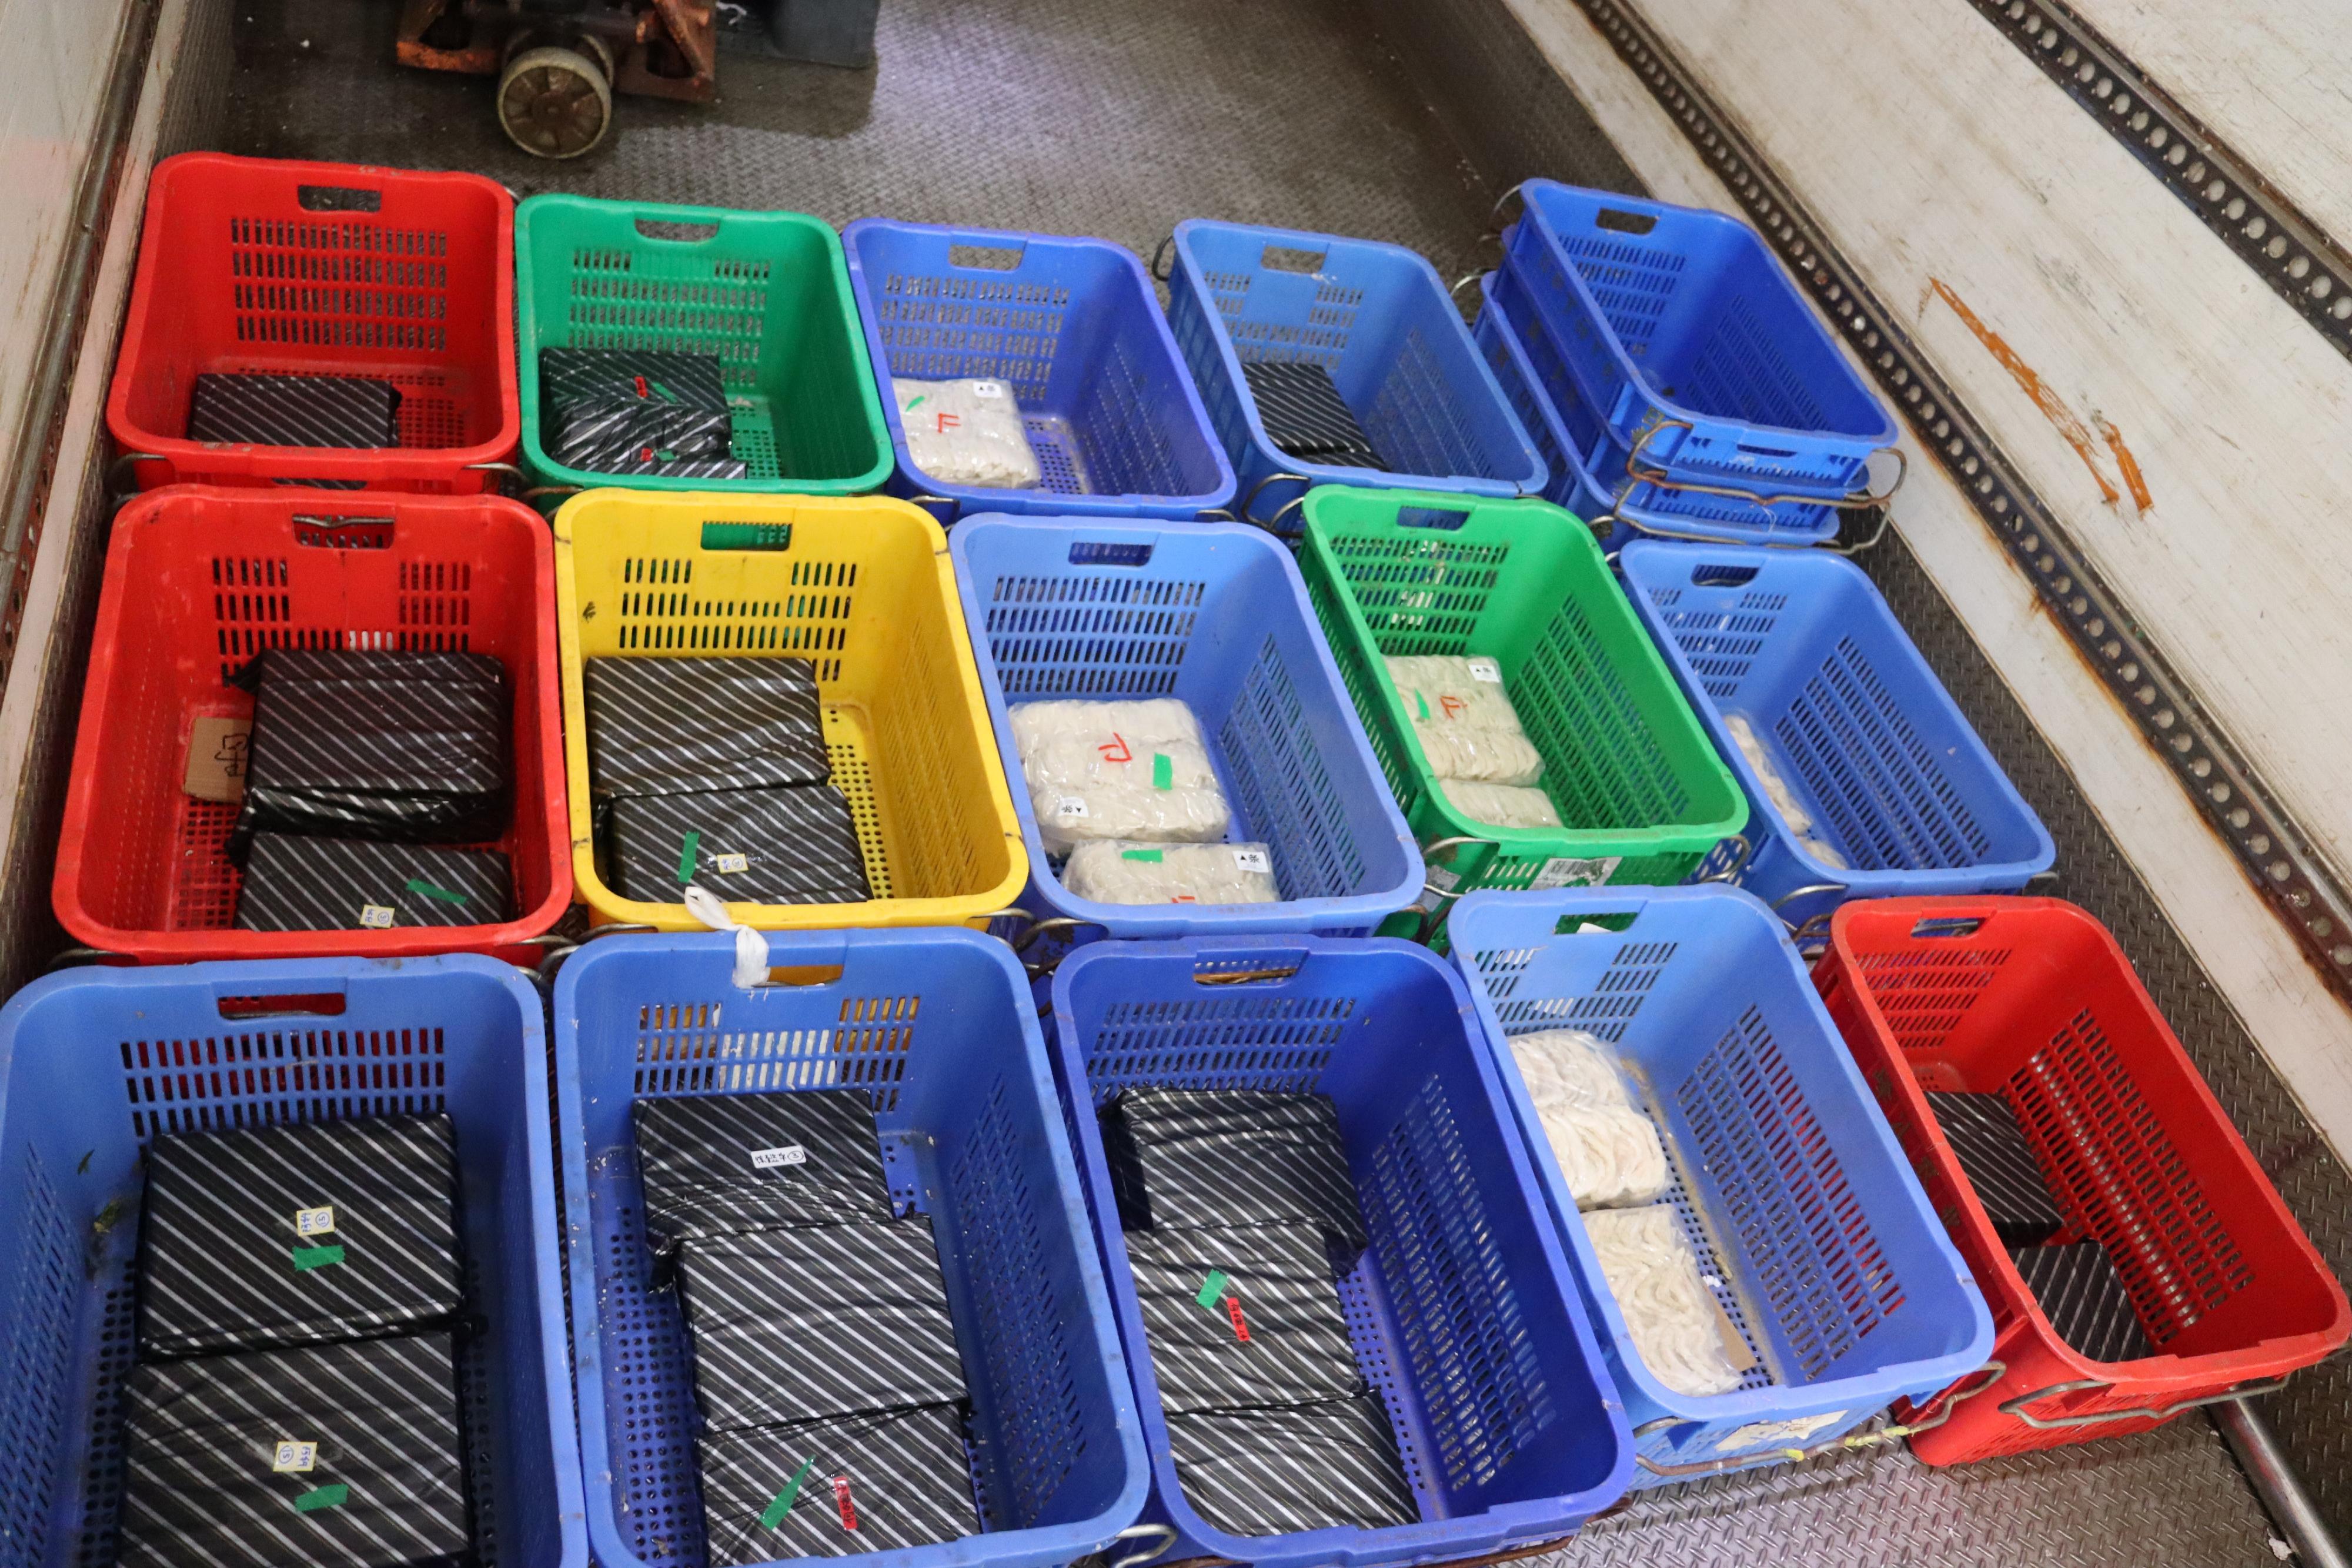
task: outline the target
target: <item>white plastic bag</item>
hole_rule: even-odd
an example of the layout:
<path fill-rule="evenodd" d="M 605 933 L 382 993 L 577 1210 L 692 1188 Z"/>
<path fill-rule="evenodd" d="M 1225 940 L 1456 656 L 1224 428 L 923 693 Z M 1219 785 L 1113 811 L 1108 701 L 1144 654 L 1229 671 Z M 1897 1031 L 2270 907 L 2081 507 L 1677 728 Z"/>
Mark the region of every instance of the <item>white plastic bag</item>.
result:
<path fill-rule="evenodd" d="M 1127 904 L 1179 903 L 1215 905 L 1279 902 L 1280 896 L 1267 847 L 1262 843 L 1147 843 L 1098 840 L 1074 847 L 1060 877 L 1063 886 L 1076 896 L 1103 903 Z"/>
<path fill-rule="evenodd" d="M 992 379 L 926 382 L 899 378 L 893 382 L 911 463 L 926 476 L 945 484 L 977 487 L 1034 488 L 1041 483 L 1041 467 L 1030 444 L 1015 395 L 1008 382 Z"/>
<path fill-rule="evenodd" d="M 1076 844 L 1107 839 L 1154 842 L 1212 842 L 1224 838 L 1232 819 L 1194 717 L 1186 705 L 1173 698 L 1138 701 L 1046 701 L 1019 705 L 1011 710 L 1014 741 L 1042 839 L 1049 853 L 1060 854 Z"/>
<path fill-rule="evenodd" d="M 1542 759 L 1526 737 L 1502 684 L 1499 662 L 1485 656 L 1391 656 L 1385 663 L 1433 773 L 1441 779 L 1526 787 L 1540 781 Z"/>
<path fill-rule="evenodd" d="M 1666 1387 L 1685 1396 L 1701 1396 L 1727 1393 L 1739 1386 L 1743 1375 L 1726 1350 L 1720 1309 L 1700 1276 L 1696 1257 L 1670 1206 L 1655 1205 L 1646 1207 L 1601 1210 L 1582 1216 L 1588 1236 L 1643 1364 Z"/>
<path fill-rule="evenodd" d="M 1734 713 L 1725 715 L 1725 726 L 1737 746 L 1759 778 L 1769 801 L 1803 850 L 1823 863 L 1836 869 L 1847 869 L 1849 863 L 1833 846 L 1813 832 L 1814 821 L 1782 777 L 1770 752 L 1744 715 Z"/>
<path fill-rule="evenodd" d="M 1514 1036 L 1510 1040 L 1513 1056 L 1570 1193 L 1580 1210 L 1655 1203 L 1665 1193 L 1671 1178 L 1664 1147 L 1654 1125 L 1636 1106 L 1623 1081 L 1615 1054 L 1606 1043 L 1582 1030 L 1557 1030 Z"/>
<path fill-rule="evenodd" d="M 1550 800 L 1540 789 L 1443 778 L 1437 787 L 1456 810 L 1476 822 L 1493 826 L 1524 829 L 1563 826 Z"/>

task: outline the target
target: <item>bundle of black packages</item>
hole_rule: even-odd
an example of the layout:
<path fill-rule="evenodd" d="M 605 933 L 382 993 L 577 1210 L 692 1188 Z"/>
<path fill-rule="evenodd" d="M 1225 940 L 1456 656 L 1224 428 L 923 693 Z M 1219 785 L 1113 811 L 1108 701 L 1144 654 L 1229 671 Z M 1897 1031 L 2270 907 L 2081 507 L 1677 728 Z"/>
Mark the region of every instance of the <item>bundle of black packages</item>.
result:
<path fill-rule="evenodd" d="M 869 1102 L 862 1089 L 831 1089 L 761 1094 L 677 1096 L 638 1100 L 633 1111 L 647 1238 L 657 1252 L 667 1252 L 681 1239 L 803 1226 L 889 1222 L 895 1216 Z"/>
<path fill-rule="evenodd" d="M 2092 1362 L 2112 1363 L 2143 1359 L 2155 1354 L 2145 1334 L 2125 1283 L 2105 1248 L 2094 1240 L 2077 1243 L 2012 1249 L 2011 1254 L 2027 1288 L 2062 1341 Z"/>
<path fill-rule="evenodd" d="M 749 468 L 730 455 L 732 416 L 719 361 L 712 356 L 663 350 L 552 348 L 542 350 L 540 368 L 546 450 L 552 460 L 567 467 L 612 474 L 730 478 L 746 477 Z"/>
<path fill-rule="evenodd" d="M 263 832 L 252 838 L 234 920 L 240 930 L 278 932 L 488 925 L 509 918 L 510 865 L 502 853 Z"/>
<path fill-rule="evenodd" d="M 854 814 L 846 799 L 828 782 L 831 764 L 813 666 L 790 657 L 593 658 L 583 667 L 590 779 L 597 841 L 606 883 L 624 896 L 645 902 L 675 902 L 685 886 L 701 884 L 727 902 L 778 904 L 856 903 L 872 897 Z"/>
<path fill-rule="evenodd" d="M 1963 1174 L 1992 1223 L 1998 1239 L 2008 1248 L 2037 1248 L 2057 1235 L 2065 1223 L 2014 1112 L 2002 1095 L 1988 1092 L 1930 1092 L 1927 1097 L 1930 1111 L 1954 1152 Z"/>
<path fill-rule="evenodd" d="M 1328 1095 L 1255 1090 L 1203 1091 L 1139 1087 L 1123 1091 L 1106 1103 L 1099 1117 L 1122 1224 L 1129 1229 L 1177 1228 L 1290 1222 L 1319 1224 L 1349 1267 L 1367 1241 L 1335 1108 Z"/>
<path fill-rule="evenodd" d="M 388 448 L 399 445 L 398 413 L 403 396 L 390 382 L 368 378 L 246 372 L 198 374 L 194 384 L 186 437 L 194 442 L 317 448 Z"/>
<path fill-rule="evenodd" d="M 232 679 L 257 697 L 243 804 L 230 842 L 231 857 L 242 864 L 254 836 L 263 831 L 405 843 L 473 843 L 499 839 L 507 828 L 510 799 L 509 749 L 510 700 L 503 666 L 489 655 L 273 649 L 258 655 Z"/>
<path fill-rule="evenodd" d="M 139 1351 L 152 1360 L 272 1349 L 404 1333 L 450 1322 L 464 1299 L 456 1216 L 457 1171 L 453 1127 L 445 1114 L 311 1122 L 162 1136 L 150 1144 L 141 1239 Z"/>
<path fill-rule="evenodd" d="M 436 1333 L 137 1366 L 124 1381 L 124 1475 L 118 1563 L 128 1568 L 452 1568 L 473 1560 L 451 1339 Z"/>
<path fill-rule="evenodd" d="M 1280 451 L 1320 465 L 1357 467 L 1387 471 L 1388 465 L 1340 393 L 1328 370 L 1314 362 L 1259 361 L 1244 364 L 1244 377 L 1268 440 Z"/>
<path fill-rule="evenodd" d="M 1327 1241 L 1321 1228 L 1308 1223 L 1128 1231 L 1126 1248 L 1163 1409 L 1171 1415 L 1216 1409 L 1269 1408 L 1350 1397 L 1365 1390 L 1333 1281 Z"/>
<path fill-rule="evenodd" d="M 716 1568 L 940 1544 L 976 1532 L 963 1422 L 953 1406 L 933 1406 L 745 1430 L 705 1431 L 696 1443 L 704 1494 L 708 1561 Z"/>

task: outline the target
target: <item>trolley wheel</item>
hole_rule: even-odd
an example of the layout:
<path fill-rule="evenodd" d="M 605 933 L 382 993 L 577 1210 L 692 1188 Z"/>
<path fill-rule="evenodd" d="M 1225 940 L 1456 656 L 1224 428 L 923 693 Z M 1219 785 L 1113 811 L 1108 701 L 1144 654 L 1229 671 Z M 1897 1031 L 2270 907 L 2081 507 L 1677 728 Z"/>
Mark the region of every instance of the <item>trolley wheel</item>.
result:
<path fill-rule="evenodd" d="M 607 73 L 589 56 L 571 48 L 544 47 L 528 49 L 509 61 L 499 79 L 497 104 L 499 120 L 511 140 L 527 152 L 545 158 L 566 159 L 581 155 L 599 143 L 612 118 L 612 98 Z"/>

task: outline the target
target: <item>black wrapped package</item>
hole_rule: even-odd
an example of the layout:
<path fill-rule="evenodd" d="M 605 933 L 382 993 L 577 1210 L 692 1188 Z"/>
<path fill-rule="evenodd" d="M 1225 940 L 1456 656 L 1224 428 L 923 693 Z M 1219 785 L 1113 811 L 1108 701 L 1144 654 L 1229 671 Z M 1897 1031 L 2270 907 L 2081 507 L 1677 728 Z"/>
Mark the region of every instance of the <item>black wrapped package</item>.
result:
<path fill-rule="evenodd" d="M 157 1137 L 149 1146 L 141 1245 L 139 1351 L 149 1359 L 268 1349 L 396 1333 L 447 1321 L 463 1298 L 454 1204 L 457 1186 L 453 1131 L 446 1114 L 322 1121 Z"/>
<path fill-rule="evenodd" d="M 677 1248 L 686 1314 L 693 1343 L 697 1403 L 708 1426 L 722 1430 L 960 1401 L 966 1385 L 929 1220 L 919 1216 L 885 1225 L 838 1225 L 685 1239 Z"/>
<path fill-rule="evenodd" d="M 1244 364 L 1244 375 L 1267 437 L 1278 450 L 1323 465 L 1386 470 L 1388 466 L 1340 394 L 1327 370 L 1310 362 L 1255 361 Z"/>
<path fill-rule="evenodd" d="M 648 1240 L 662 1250 L 682 1239 L 814 1225 L 889 1222 L 894 1212 L 867 1092 L 856 1088 L 755 1094 L 638 1098 L 633 1111 Z"/>
<path fill-rule="evenodd" d="M 794 657 L 646 657 L 588 659 L 583 668 L 590 788 L 600 798 L 787 787 L 826 782 L 832 767 L 824 734 L 821 700 L 811 664 Z"/>
<path fill-rule="evenodd" d="M 567 466 L 602 472 L 647 472 L 643 464 L 729 460 L 731 421 L 719 360 L 710 356 L 657 350 L 549 349 L 541 353 L 541 384 L 545 444 L 551 459 Z"/>
<path fill-rule="evenodd" d="M 724 902 L 762 904 L 861 903 L 870 897 L 853 817 L 845 797 L 827 784 L 777 789 L 717 791 L 613 800 L 606 814 L 609 883 L 625 897 L 646 902 L 677 903 L 688 882 L 700 884 Z"/>
<path fill-rule="evenodd" d="M 2062 1340 L 2084 1357 L 2098 1362 L 2121 1362 L 2146 1358 L 2155 1354 L 2144 1333 L 2125 1285 L 2105 1249 L 2095 1241 L 2078 1244 L 2017 1249 L 2010 1252 L 2027 1288 Z"/>
<path fill-rule="evenodd" d="M 1255 1536 L 1286 1534 L 1346 1525 L 1375 1529 L 1417 1522 L 1420 1515 L 1402 1469 L 1391 1427 L 1376 1398 L 1364 1396 L 1279 1409 L 1171 1414 L 1167 1422 L 1171 1456 L 1184 1499 L 1205 1521 L 1232 1534 Z"/>
<path fill-rule="evenodd" d="M 896 1550 L 949 1542 L 981 1532 L 961 1414 L 955 1406 L 936 1406 L 751 1430 L 706 1433 L 698 1443 L 709 1563 L 715 1568 Z"/>
<path fill-rule="evenodd" d="M 402 393 L 387 381 L 300 374 L 199 374 L 194 385 L 186 439 L 202 442 L 319 448 L 386 448 L 399 445 L 398 413 Z"/>
<path fill-rule="evenodd" d="M 1130 1232 L 1124 1239 L 1162 1406 L 1167 1412 L 1281 1406 L 1350 1396 L 1363 1389 L 1335 1286 L 1321 1227 L 1311 1223 Z"/>
<path fill-rule="evenodd" d="M 123 1493 L 118 1562 L 127 1568 L 432 1568 L 472 1562 L 450 1340 L 438 1333 L 133 1367 L 124 1382 Z"/>
<path fill-rule="evenodd" d="M 1199 1091 L 1150 1088 L 1125 1090 L 1104 1106 L 1100 1118 L 1122 1222 L 1129 1228 L 1179 1228 L 1299 1221 L 1320 1224 L 1349 1264 L 1365 1244 L 1365 1234 L 1333 1103 L 1320 1094 L 1264 1091 Z"/>
<path fill-rule="evenodd" d="M 2013 1111 L 2003 1096 L 1995 1093 L 1932 1092 L 1926 1095 L 1931 1111 L 2004 1247 L 2037 1248 L 2060 1231 L 2064 1222 Z"/>
<path fill-rule="evenodd" d="M 274 649 L 239 671 L 236 682 L 257 694 L 243 806 L 228 847 L 240 865 L 255 834 L 267 831 L 383 841 L 472 844 L 498 840 L 507 829 L 509 801 L 509 697 L 503 667 L 494 656 L 465 653 L 411 653 Z"/>
<path fill-rule="evenodd" d="M 541 403 L 551 410 L 591 402 L 649 402 L 659 405 L 723 412 L 728 408 L 721 361 L 716 356 L 646 349 L 588 349 L 563 347 L 542 349 L 540 361 Z"/>
<path fill-rule="evenodd" d="M 454 850 L 263 832 L 256 834 L 249 848 L 236 907 L 236 927 L 242 930 L 280 932 L 493 925 L 509 918 L 510 869 L 506 856 L 499 852 Z"/>

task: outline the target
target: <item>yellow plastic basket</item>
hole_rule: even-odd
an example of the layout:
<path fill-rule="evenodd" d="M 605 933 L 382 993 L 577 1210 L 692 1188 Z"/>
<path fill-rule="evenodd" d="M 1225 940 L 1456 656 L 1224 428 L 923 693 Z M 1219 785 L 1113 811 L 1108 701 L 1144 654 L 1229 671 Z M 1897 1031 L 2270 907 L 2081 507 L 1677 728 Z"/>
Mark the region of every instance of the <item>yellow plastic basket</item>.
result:
<path fill-rule="evenodd" d="M 640 903 L 619 896 L 599 878 L 593 840 L 583 682 L 584 658 L 642 655 L 799 656 L 814 664 L 835 784 L 851 806 L 875 898 L 860 904 L 728 904 L 734 918 L 762 929 L 980 924 L 1018 897 L 1028 866 L 974 664 L 940 527 L 915 505 L 884 497 L 757 497 L 599 489 L 571 498 L 554 518 L 569 804 L 574 870 L 580 893 L 599 921 L 644 923 L 667 931 L 701 929 L 681 903 Z"/>

